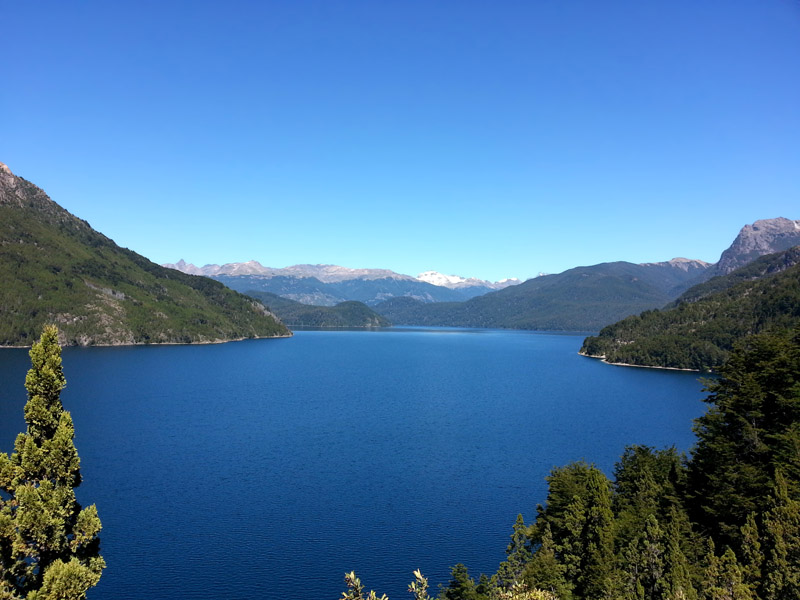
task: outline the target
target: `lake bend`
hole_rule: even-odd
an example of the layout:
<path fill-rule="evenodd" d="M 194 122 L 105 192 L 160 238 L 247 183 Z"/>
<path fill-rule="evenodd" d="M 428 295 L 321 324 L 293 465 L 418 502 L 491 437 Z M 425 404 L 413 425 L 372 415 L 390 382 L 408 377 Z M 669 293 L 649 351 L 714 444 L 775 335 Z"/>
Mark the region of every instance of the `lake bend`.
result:
<path fill-rule="evenodd" d="M 706 411 L 698 373 L 611 366 L 577 354 L 584 335 L 491 330 L 392 328 L 372 331 L 298 331 L 293 338 L 256 340 L 214 345 L 86 348 L 64 348 L 63 361 L 67 385 L 61 399 L 74 418 L 83 482 L 76 492 L 82 505 L 96 503 L 103 525 L 101 550 L 108 566 L 89 599 L 174 599 L 302 598 L 336 600 L 344 590 L 343 573 L 354 569 L 366 586 L 397 600 L 407 598 L 414 568 L 430 577 L 432 592 L 449 578 L 449 567 L 462 561 L 476 579 L 481 572 L 492 574 L 503 557 L 518 512 L 530 523 L 547 490 L 545 478 L 552 467 L 583 459 L 609 474 L 626 445 L 673 446 L 687 452 L 694 442 L 692 420 Z M 1 349 L 0 354 L 0 451 L 11 452 L 16 434 L 23 430 L 24 380 L 29 364 L 27 349 Z"/>

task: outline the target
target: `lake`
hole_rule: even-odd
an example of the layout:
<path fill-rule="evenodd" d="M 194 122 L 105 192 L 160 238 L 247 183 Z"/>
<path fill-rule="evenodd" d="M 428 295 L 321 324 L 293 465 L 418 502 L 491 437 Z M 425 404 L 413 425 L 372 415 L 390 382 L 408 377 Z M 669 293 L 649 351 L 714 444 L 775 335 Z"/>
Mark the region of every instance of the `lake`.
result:
<path fill-rule="evenodd" d="M 687 450 L 693 445 L 692 420 L 704 412 L 702 385 L 696 373 L 616 367 L 577 355 L 584 336 L 510 331 L 400 328 L 374 331 L 300 331 L 291 339 L 256 340 L 218 345 L 65 349 L 63 355 L 67 383 L 61 399 L 73 416 L 84 481 L 77 493 L 83 505 L 96 503 L 103 523 L 102 552 L 109 566 L 89 599 L 177 599 L 300 598 L 337 600 L 344 590 L 343 573 L 354 569 L 366 586 L 397 600 L 409 597 L 407 586 L 417 568 L 430 577 L 432 592 L 448 579 L 450 565 L 463 561 L 474 576 L 493 573 L 502 559 L 517 513 L 530 522 L 547 493 L 544 478 L 552 468 L 580 458 L 596 464 L 609 475 L 625 446 L 636 443 Z M 29 365 L 27 350 L 0 349 L 0 450 L 10 452 L 17 433 L 23 429 L 24 378 Z"/>

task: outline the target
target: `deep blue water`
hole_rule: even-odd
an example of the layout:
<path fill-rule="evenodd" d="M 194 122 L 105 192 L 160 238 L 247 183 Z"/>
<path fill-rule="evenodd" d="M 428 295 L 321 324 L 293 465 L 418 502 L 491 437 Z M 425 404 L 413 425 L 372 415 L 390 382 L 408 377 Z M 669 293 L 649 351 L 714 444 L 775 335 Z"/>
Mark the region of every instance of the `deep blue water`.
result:
<path fill-rule="evenodd" d="M 577 355 L 583 336 L 483 330 L 300 331 L 292 339 L 260 340 L 219 345 L 75 349 L 63 350 L 68 386 L 61 398 L 73 416 L 84 481 L 77 493 L 82 504 L 96 503 L 103 523 L 102 548 L 108 567 L 90 599 L 200 599 L 277 598 L 339 599 L 345 571 L 355 570 L 366 585 L 397 600 L 409 597 L 406 588 L 418 567 L 437 585 L 447 581 L 450 565 L 463 561 L 474 575 L 496 571 L 518 512 L 529 522 L 547 493 L 544 478 L 552 467 L 583 458 L 609 473 L 627 443 L 691 448 L 691 421 L 705 410 L 697 374 L 610 366 Z M 0 450 L 11 451 L 16 433 L 23 429 L 24 377 L 30 363 L 25 350 L 0 350 Z"/>

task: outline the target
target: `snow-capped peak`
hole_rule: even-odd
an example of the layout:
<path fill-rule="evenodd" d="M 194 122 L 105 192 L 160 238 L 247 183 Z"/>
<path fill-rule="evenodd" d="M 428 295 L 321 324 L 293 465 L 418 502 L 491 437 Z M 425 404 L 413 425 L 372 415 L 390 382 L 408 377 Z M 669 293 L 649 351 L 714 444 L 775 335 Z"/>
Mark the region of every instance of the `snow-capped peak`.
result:
<path fill-rule="evenodd" d="M 491 289 L 500 289 L 520 283 L 520 280 L 515 278 L 509 278 L 496 282 L 492 282 L 475 278 L 466 278 L 456 275 L 447 275 L 434 271 L 429 271 L 418 274 L 417 279 L 431 284 L 452 289 L 456 289 L 472 287 L 483 287 Z"/>

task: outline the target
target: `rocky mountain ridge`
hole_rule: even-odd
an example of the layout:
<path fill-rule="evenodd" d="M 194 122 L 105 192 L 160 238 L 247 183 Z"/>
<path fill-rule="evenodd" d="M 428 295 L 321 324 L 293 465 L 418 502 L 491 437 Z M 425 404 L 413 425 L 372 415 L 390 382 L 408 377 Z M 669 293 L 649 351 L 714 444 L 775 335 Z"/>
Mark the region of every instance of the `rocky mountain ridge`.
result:
<path fill-rule="evenodd" d="M 792 220 L 781 217 L 758 220 L 742 228 L 730 247 L 723 252 L 711 275 L 725 275 L 751 262 L 761 256 L 789 249 L 800 244 L 800 220 Z"/>
<path fill-rule="evenodd" d="M 256 260 L 252 260 L 240 263 L 210 264 L 200 267 L 181 259 L 176 263 L 164 263 L 163 267 L 176 269 L 185 273 L 214 277 L 222 275 L 236 276 L 247 275 L 270 277 L 280 277 L 315 278 L 324 283 L 338 283 L 355 279 L 365 280 L 394 279 L 405 281 L 419 281 L 453 289 L 460 289 L 472 287 L 483 287 L 490 290 L 501 289 L 522 282 L 517 278 L 509 278 L 494 282 L 471 277 L 467 278 L 456 275 L 445 275 L 435 271 L 427 271 L 415 277 L 386 269 L 352 268 L 328 264 L 301 264 L 280 268 L 266 267 Z"/>
<path fill-rule="evenodd" d="M 457 302 L 520 283 L 517 279 L 507 279 L 500 282 L 493 282 L 456 276 L 445 276 L 433 271 L 425 272 L 419 278 L 384 269 L 351 268 L 326 264 L 304 264 L 281 268 L 266 267 L 254 260 L 241 263 L 215 264 L 198 267 L 182 259 L 177 262 L 161 265 L 187 273 L 211 277 L 240 292 L 258 291 L 271 293 L 306 304 L 325 306 L 334 306 L 341 302 L 353 300 L 373 305 L 387 299 L 400 296 L 413 298 L 422 302 Z"/>

